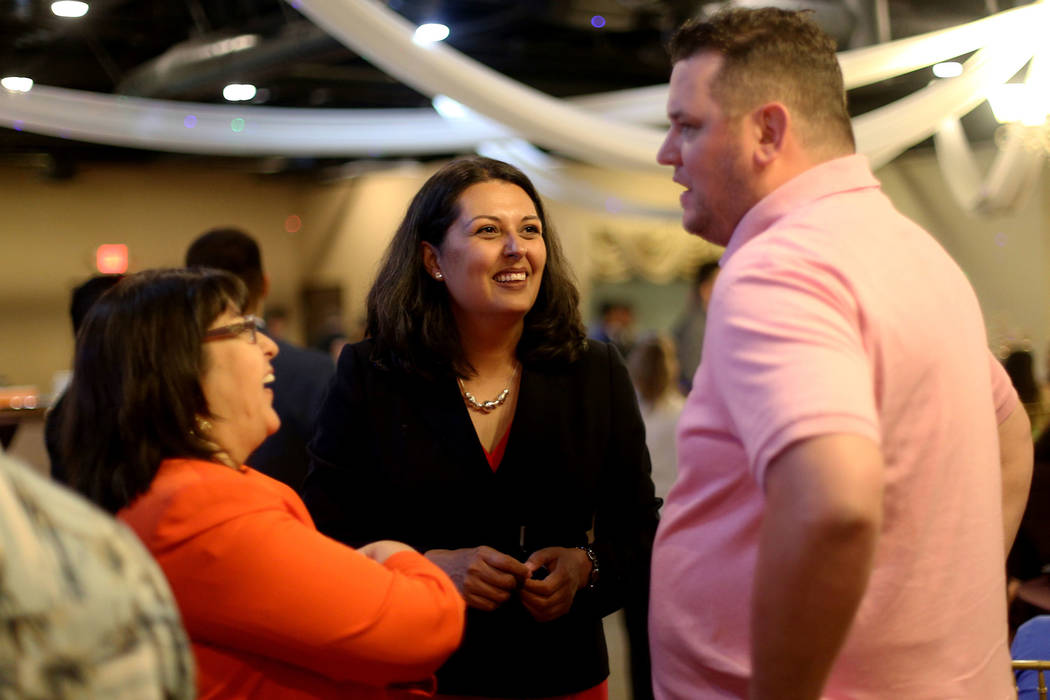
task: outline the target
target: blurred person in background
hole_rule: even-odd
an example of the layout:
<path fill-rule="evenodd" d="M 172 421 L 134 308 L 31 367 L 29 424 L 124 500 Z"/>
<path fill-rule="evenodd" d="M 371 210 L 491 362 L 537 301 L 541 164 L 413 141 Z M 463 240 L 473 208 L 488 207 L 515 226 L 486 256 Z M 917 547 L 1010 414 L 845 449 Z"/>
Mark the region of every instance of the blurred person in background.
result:
<path fill-rule="evenodd" d="M 282 306 L 270 306 L 264 309 L 263 317 L 265 325 L 265 332 L 275 341 L 288 339 L 290 316 L 288 309 Z"/>
<path fill-rule="evenodd" d="M 1003 365 L 1031 422 L 1033 439 L 1038 439 L 1047 425 L 1047 411 L 1041 389 L 1034 372 L 1034 359 L 1031 352 L 1026 349 L 1015 349 L 1010 351 L 1003 361 Z"/>
<path fill-rule="evenodd" d="M 620 300 L 609 300 L 601 302 L 598 321 L 590 331 L 588 335 L 594 339 L 615 346 L 622 356 L 626 356 L 633 345 L 635 337 L 635 314 L 633 305 L 628 302 Z"/>
<path fill-rule="evenodd" d="M 657 512 L 642 424 L 626 367 L 612 345 L 586 340 L 570 270 L 533 185 L 521 171 L 500 161 L 470 156 L 440 168 L 417 193 L 390 245 L 368 298 L 368 340 L 345 348 L 311 448 L 313 460 L 303 495 L 321 531 L 351 545 L 380 535 L 409 542 L 450 575 L 469 605 L 464 644 L 438 672 L 438 693 L 455 696 L 598 699 L 607 697 L 608 660 L 601 619 L 647 588 L 649 555 Z"/>
<path fill-rule="evenodd" d="M 100 297 L 121 279 L 124 275 L 100 275 L 92 277 L 73 289 L 71 299 L 70 310 L 74 339 L 77 334 L 89 309 Z M 59 442 L 63 409 L 64 391 L 59 397 L 53 397 L 45 418 L 45 445 L 49 458 L 52 478 L 64 484 L 67 480 L 66 471 L 61 460 Z"/>
<path fill-rule="evenodd" d="M 697 269 L 690 287 L 685 310 L 676 321 L 672 330 L 678 365 L 678 372 L 676 380 L 682 393 L 687 394 L 691 387 L 695 373 L 701 359 L 708 307 L 718 273 L 720 268 L 717 260 L 710 260 L 700 265 Z"/>
<path fill-rule="evenodd" d="M 432 673 L 458 644 L 462 634 L 464 605 L 451 580 L 437 567 L 402 542 L 370 542 L 356 551 L 318 533 L 300 498 L 288 486 L 244 465 L 247 457 L 280 423 L 271 405 L 275 343 L 256 329 L 256 320 L 245 312 L 249 298 L 242 283 L 230 274 L 212 269 L 150 271 L 128 276 L 93 306 L 79 335 L 62 436 L 63 457 L 73 486 L 133 528 L 168 577 L 196 655 L 201 697 L 289 700 L 300 698 L 387 698 L 403 685 L 424 690 L 433 686 Z"/>
<path fill-rule="evenodd" d="M 665 498 L 677 475 L 676 427 L 686 399 L 678 389 L 676 379 L 679 375 L 674 345 L 667 335 L 655 332 L 640 339 L 627 358 L 627 365 L 638 396 L 652 467 L 652 474 L 656 497 Z"/>
<path fill-rule="evenodd" d="M 280 349 L 273 361 L 276 379 L 272 387 L 274 394 L 273 408 L 282 421 L 279 430 L 264 441 L 247 459 L 247 464 L 297 490 L 301 488 L 308 466 L 307 443 L 314 431 L 317 414 L 334 370 L 333 362 L 327 354 L 299 347 L 279 337 L 270 337 Z M 259 316 L 269 290 L 269 279 L 264 270 L 259 246 L 253 238 L 241 230 L 232 228 L 218 228 L 201 235 L 190 245 L 186 255 L 186 267 L 207 267 L 227 271 L 241 279 L 248 291 L 246 313 Z"/>

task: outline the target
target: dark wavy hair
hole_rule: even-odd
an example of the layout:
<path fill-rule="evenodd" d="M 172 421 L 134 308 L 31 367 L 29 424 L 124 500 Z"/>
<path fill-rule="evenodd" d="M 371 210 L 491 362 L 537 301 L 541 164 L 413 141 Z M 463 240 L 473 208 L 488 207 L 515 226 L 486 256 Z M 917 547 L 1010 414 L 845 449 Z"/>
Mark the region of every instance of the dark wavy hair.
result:
<path fill-rule="evenodd" d="M 148 489 L 163 459 L 179 457 L 213 458 L 218 448 L 197 432 L 197 417 L 211 417 L 200 384 L 203 367 L 202 343 L 205 331 L 227 308 L 243 309 L 247 295 L 243 283 L 230 273 L 207 269 L 148 270 L 127 276 L 110 289 L 91 307 L 77 338 L 73 375 L 66 397 L 61 437 L 62 458 L 68 469 L 70 485 L 109 512 L 118 511 Z"/>
<path fill-rule="evenodd" d="M 764 102 L 781 100 L 802 123 L 800 132 L 804 143 L 810 147 L 830 146 L 837 151 L 854 152 L 855 145 L 841 69 L 837 59 L 835 42 L 811 18 L 812 10 L 792 11 L 769 7 L 757 9 L 733 8 L 721 11 L 707 21 L 691 20 L 678 29 L 670 41 L 669 52 L 673 64 L 706 51 L 712 51 L 722 55 L 725 60 L 712 88 L 713 94 L 729 117 L 738 116 Z"/>
<path fill-rule="evenodd" d="M 523 333 L 516 351 L 521 362 L 543 364 L 576 361 L 587 341 L 579 310 L 579 293 L 557 237 L 549 223 L 540 198 L 527 176 L 515 167 L 500 161 L 477 156 L 456 159 L 433 174 L 415 195 L 389 247 L 367 299 L 367 333 L 374 340 L 374 359 L 383 365 L 391 364 L 403 371 L 429 377 L 450 373 L 467 378 L 474 371 L 465 357 L 445 285 L 436 281 L 424 270 L 422 242 L 441 247 L 449 228 L 459 215 L 458 199 L 464 190 L 475 184 L 491 181 L 506 181 L 523 189 L 534 204 L 541 223 L 547 257 L 536 302 L 525 317 Z"/>

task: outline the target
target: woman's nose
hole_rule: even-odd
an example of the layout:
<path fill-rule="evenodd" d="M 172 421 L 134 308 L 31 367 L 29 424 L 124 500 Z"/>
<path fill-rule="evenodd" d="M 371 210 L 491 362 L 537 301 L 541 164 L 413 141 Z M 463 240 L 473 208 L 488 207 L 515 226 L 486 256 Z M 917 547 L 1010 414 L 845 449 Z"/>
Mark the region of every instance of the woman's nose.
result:
<path fill-rule="evenodd" d="M 274 341 L 267 335 L 265 333 L 259 332 L 257 335 L 257 343 L 267 358 L 272 358 L 279 352 L 278 347 Z"/>
<path fill-rule="evenodd" d="M 504 250 L 504 254 L 508 257 L 520 258 L 523 253 L 521 239 L 513 232 L 508 235 Z"/>

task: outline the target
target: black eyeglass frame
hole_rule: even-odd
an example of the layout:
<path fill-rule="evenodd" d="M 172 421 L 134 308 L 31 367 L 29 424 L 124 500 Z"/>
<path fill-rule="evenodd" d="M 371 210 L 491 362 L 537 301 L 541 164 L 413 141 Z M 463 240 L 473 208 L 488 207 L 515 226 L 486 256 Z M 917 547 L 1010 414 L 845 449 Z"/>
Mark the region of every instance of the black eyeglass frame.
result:
<path fill-rule="evenodd" d="M 205 342 L 209 341 L 241 337 L 246 331 L 250 334 L 249 339 L 252 344 L 257 343 L 257 331 L 262 328 L 262 318 L 249 314 L 244 316 L 242 320 L 236 323 L 211 329 L 206 331 L 203 338 Z"/>

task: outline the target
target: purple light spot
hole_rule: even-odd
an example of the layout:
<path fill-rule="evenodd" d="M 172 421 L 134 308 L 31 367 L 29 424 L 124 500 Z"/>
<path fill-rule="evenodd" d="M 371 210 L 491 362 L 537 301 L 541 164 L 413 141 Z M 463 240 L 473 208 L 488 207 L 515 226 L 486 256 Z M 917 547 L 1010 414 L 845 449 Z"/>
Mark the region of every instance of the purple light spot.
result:
<path fill-rule="evenodd" d="M 623 204 L 617 197 L 608 197 L 605 201 L 605 209 L 611 213 L 620 213 L 623 209 Z"/>
<path fill-rule="evenodd" d="M 600 15 L 595 15 L 590 19 L 591 24 L 594 28 L 599 29 L 605 26 L 606 22 L 605 18 Z"/>
<path fill-rule="evenodd" d="M 24 126 L 24 121 L 19 119 L 13 122 L 13 126 L 14 130 L 18 131 L 22 131 Z"/>
<path fill-rule="evenodd" d="M 184 124 L 185 128 L 190 129 L 194 128 L 197 123 L 197 117 L 191 114 L 184 117 Z"/>
<path fill-rule="evenodd" d="M 299 10 L 301 7 L 301 2 L 298 0 L 294 0 L 289 4 L 295 9 Z"/>
<path fill-rule="evenodd" d="M 63 139 L 69 139 L 70 135 L 70 131 L 64 129 L 59 131 L 58 130 L 57 136 Z"/>
<path fill-rule="evenodd" d="M 1007 241 L 1007 237 L 1005 233 L 1001 232 L 995 235 L 995 242 L 997 246 L 1003 247 Z"/>

